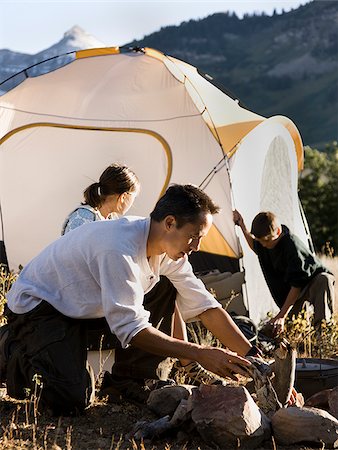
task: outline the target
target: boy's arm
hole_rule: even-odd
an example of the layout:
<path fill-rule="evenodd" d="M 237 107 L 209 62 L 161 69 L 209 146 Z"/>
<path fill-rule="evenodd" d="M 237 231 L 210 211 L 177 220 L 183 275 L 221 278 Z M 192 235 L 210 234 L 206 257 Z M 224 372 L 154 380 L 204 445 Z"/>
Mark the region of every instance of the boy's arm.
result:
<path fill-rule="evenodd" d="M 247 229 L 242 216 L 241 215 L 236 209 L 234 212 L 233 210 L 233 218 L 235 225 L 238 225 L 241 229 L 246 240 L 250 248 L 254 251 L 254 240 L 250 233 Z"/>
<path fill-rule="evenodd" d="M 291 288 L 282 307 L 279 312 L 274 318 L 270 320 L 270 323 L 274 326 L 276 333 L 281 333 L 284 329 L 284 325 L 285 319 L 297 300 L 301 290 L 301 288 L 297 287 L 291 287 Z"/>

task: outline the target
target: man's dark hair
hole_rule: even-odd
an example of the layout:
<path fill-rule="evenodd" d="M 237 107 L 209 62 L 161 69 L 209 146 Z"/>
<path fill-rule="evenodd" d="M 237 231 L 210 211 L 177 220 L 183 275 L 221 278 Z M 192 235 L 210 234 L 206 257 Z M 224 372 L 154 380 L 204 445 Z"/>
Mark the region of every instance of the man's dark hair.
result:
<path fill-rule="evenodd" d="M 257 238 L 262 238 L 270 236 L 274 234 L 279 225 L 277 218 L 274 213 L 269 211 L 265 212 L 261 212 L 254 217 L 251 228 L 251 233 Z"/>
<path fill-rule="evenodd" d="M 220 209 L 206 193 L 197 187 L 192 185 L 181 185 L 175 184 L 170 186 L 165 193 L 158 201 L 150 215 L 151 219 L 157 222 L 161 222 L 166 217 L 170 215 L 174 216 L 176 220 L 176 225 L 179 229 L 187 223 L 196 223 L 199 219 L 201 213 L 212 214 L 212 215 L 218 213 Z"/>

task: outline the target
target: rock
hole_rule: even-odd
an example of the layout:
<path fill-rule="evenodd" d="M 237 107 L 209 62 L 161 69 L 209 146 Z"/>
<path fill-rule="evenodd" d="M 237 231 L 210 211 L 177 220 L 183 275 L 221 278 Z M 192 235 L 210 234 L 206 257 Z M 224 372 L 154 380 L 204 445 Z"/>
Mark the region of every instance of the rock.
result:
<path fill-rule="evenodd" d="M 177 426 L 189 420 L 191 416 L 191 412 L 190 405 L 187 399 L 182 399 L 175 411 L 170 422 L 172 426 Z"/>
<path fill-rule="evenodd" d="M 157 438 L 172 428 L 170 421 L 170 417 L 167 415 L 155 421 L 151 422 L 144 421 L 140 421 L 135 424 L 131 433 L 129 436 L 134 438 L 138 440 L 145 439 L 150 439 Z"/>
<path fill-rule="evenodd" d="M 282 342 L 279 347 L 275 350 L 274 354 L 275 362 L 274 366 L 275 376 L 273 380 L 272 379 L 272 384 L 276 392 L 278 399 L 282 406 L 286 406 L 290 400 L 292 391 L 294 384 L 295 379 L 296 363 L 296 358 L 297 354 L 296 350 L 289 345 Z"/>
<path fill-rule="evenodd" d="M 269 416 L 274 414 L 278 409 L 282 407 L 282 404 L 279 402 L 277 394 L 273 386 L 270 378 L 272 374 L 271 366 L 263 362 L 260 358 L 248 357 L 247 359 L 252 362 L 251 366 L 245 368 L 248 373 L 252 378 L 254 382 L 255 397 L 256 397 L 258 406 L 263 412 Z"/>
<path fill-rule="evenodd" d="M 328 401 L 329 407 L 329 411 L 334 417 L 338 419 L 338 386 L 336 386 L 336 387 L 330 390 Z"/>
<path fill-rule="evenodd" d="M 271 435 L 270 428 L 270 421 L 258 407 L 253 400 L 246 388 L 242 386 L 211 386 L 203 385 L 193 392 L 191 417 L 196 426 L 197 430 L 206 442 L 215 444 L 220 448 L 229 450 L 238 448 L 251 450 L 257 447 L 266 439 Z"/>
<path fill-rule="evenodd" d="M 330 394 L 331 389 L 326 389 L 321 391 L 314 394 L 306 400 L 305 405 L 306 406 L 310 407 L 314 407 L 327 410 L 329 409 L 328 401 L 329 397 L 329 392 Z"/>
<path fill-rule="evenodd" d="M 338 386 L 332 389 L 326 389 L 319 392 L 313 395 L 306 400 L 305 406 L 320 408 L 325 410 L 329 412 L 333 416 L 338 419 Z"/>
<path fill-rule="evenodd" d="M 189 385 L 175 385 L 173 386 L 169 385 L 158 389 L 156 389 L 150 393 L 147 402 L 148 407 L 160 417 L 168 415 L 171 417 L 180 403 L 182 399 L 186 399 L 190 396 L 193 389 L 197 389 L 197 387 Z"/>
<path fill-rule="evenodd" d="M 152 439 L 157 438 L 170 431 L 177 428 L 184 423 L 186 431 L 188 431 L 190 427 L 191 423 L 191 419 L 188 401 L 187 399 L 182 399 L 180 403 L 176 409 L 172 418 L 168 415 L 154 421 L 140 421 L 136 423 L 129 437 L 133 437 L 136 439 Z"/>
<path fill-rule="evenodd" d="M 307 407 L 302 408 L 294 407 L 279 409 L 272 418 L 272 425 L 273 433 L 277 443 L 283 445 L 291 445 L 302 442 L 312 442 L 325 444 L 325 447 L 338 448 L 338 420 L 326 411 L 315 408 Z"/>

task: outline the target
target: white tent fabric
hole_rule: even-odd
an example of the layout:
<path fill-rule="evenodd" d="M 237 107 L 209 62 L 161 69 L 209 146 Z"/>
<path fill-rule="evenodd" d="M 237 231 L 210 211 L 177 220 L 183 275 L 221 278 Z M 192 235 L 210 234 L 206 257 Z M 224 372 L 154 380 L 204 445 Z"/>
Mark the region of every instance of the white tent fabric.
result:
<path fill-rule="evenodd" d="M 277 123 L 271 123 L 267 119 L 244 138 L 240 150 L 236 154 L 231 172 L 236 208 L 241 212 L 248 228 L 257 213 L 261 211 L 272 211 L 293 231 L 307 244 L 307 238 L 299 208 L 297 189 L 297 161 L 290 135 L 284 127 Z M 278 310 L 270 295 L 256 256 L 250 249 L 241 232 L 239 236 L 243 250 L 243 262 L 246 272 L 246 279 L 250 316 L 257 322 L 266 315 L 266 311 L 278 311 Z M 250 295 L 250 292 L 255 292 L 255 296 Z"/>
<path fill-rule="evenodd" d="M 170 183 L 191 183 L 199 185 L 207 178 L 203 186 L 208 194 L 221 206 L 222 212 L 214 218 L 215 226 L 203 243 L 203 250 L 216 254 L 239 257 L 241 250 L 232 219 L 232 208 L 237 207 L 249 224 L 256 213 L 263 209 L 271 209 L 299 235 L 306 241 L 306 235 L 300 216 L 297 200 L 297 170 L 302 164 L 301 142 L 298 131 L 289 119 L 283 117 L 267 119 L 246 110 L 200 75 L 194 67 L 151 49 L 140 52 L 121 53 L 116 49 L 103 55 L 99 51 L 79 52 L 75 61 L 53 72 L 34 78 L 30 78 L 0 98 L 0 193 L 3 239 L 5 243 L 10 266 L 15 271 L 19 264 L 24 265 L 45 246 L 59 236 L 63 219 L 81 200 L 83 190 L 93 181 L 97 180 L 103 169 L 113 162 L 126 164 L 136 172 L 141 182 L 142 190 L 130 213 L 138 215 L 148 215 L 158 198 Z M 266 289 L 255 258 L 242 241 L 251 317 L 257 322 L 273 306 L 273 301 Z M 258 302 L 262 307 L 252 307 Z"/>

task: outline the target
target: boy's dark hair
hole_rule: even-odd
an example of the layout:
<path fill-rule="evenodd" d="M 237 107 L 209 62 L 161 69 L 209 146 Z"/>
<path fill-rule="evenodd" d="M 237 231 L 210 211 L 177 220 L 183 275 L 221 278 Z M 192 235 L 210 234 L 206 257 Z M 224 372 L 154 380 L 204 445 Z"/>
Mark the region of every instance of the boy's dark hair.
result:
<path fill-rule="evenodd" d="M 192 185 L 182 185 L 174 184 L 168 188 L 164 195 L 159 199 L 150 215 L 151 219 L 157 222 L 161 222 L 166 217 L 170 215 L 174 216 L 176 220 L 176 225 L 179 229 L 187 223 L 196 223 L 199 219 L 201 213 L 207 213 L 214 214 L 218 213 L 220 209 L 206 193 L 197 187 Z"/>
<path fill-rule="evenodd" d="M 265 212 L 261 212 L 255 216 L 252 223 L 251 230 L 251 234 L 258 238 L 263 238 L 274 234 L 279 225 L 277 218 L 275 214 L 269 211 Z"/>

